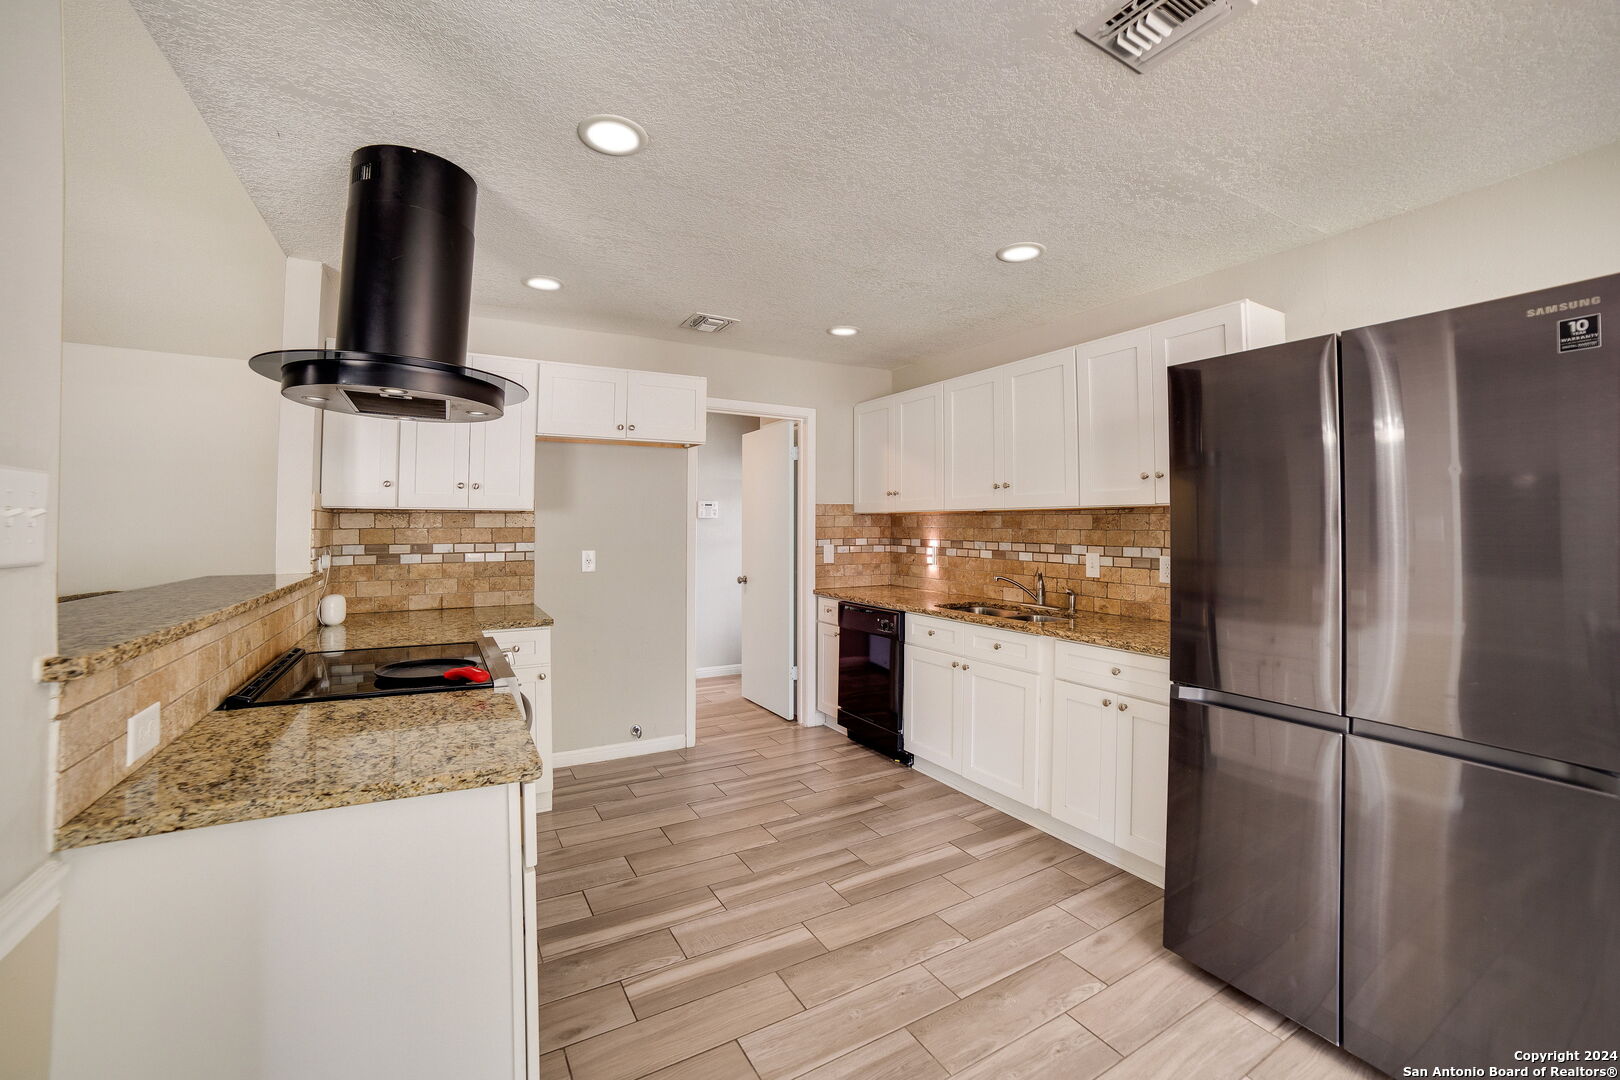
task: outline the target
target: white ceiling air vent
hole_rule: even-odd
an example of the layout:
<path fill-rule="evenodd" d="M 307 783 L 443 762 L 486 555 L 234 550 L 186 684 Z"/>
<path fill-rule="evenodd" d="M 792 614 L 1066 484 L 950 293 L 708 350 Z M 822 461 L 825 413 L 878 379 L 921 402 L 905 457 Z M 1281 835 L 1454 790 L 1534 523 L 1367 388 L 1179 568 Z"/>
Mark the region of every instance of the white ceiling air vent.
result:
<path fill-rule="evenodd" d="M 706 333 L 716 333 L 726 329 L 738 321 L 737 319 L 702 313 L 694 313 L 682 320 L 680 325 L 686 328 Z"/>
<path fill-rule="evenodd" d="M 1259 0 L 1131 0 L 1113 9 L 1090 27 L 1077 29 L 1075 33 L 1139 73 L 1168 55 L 1193 38 L 1236 15 L 1245 13 L 1258 4 Z"/>

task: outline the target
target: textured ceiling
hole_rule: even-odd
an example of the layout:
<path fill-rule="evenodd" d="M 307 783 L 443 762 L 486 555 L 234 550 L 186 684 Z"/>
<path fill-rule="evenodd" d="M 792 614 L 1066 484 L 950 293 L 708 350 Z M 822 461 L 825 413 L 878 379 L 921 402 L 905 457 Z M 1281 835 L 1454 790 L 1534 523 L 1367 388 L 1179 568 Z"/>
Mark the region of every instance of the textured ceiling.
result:
<path fill-rule="evenodd" d="M 288 255 L 339 262 L 348 153 L 367 142 L 402 142 L 450 157 L 480 182 L 475 307 L 487 313 L 694 341 L 674 324 L 694 309 L 738 317 L 741 324 L 704 343 L 887 367 L 1344 231 L 1620 139 L 1620 4 L 1612 0 L 1271 0 L 1137 76 L 1070 32 L 1105 4 L 1087 0 L 133 0 Z M 628 159 L 594 155 L 573 134 L 578 119 L 604 111 L 633 117 L 650 131 L 649 149 Z M 997 263 L 994 248 L 1024 238 L 1045 243 L 1046 258 L 1020 267 Z M 531 273 L 561 277 L 564 291 L 540 295 L 520 284 Z M 861 326 L 860 337 L 835 340 L 824 329 L 839 322 Z"/>

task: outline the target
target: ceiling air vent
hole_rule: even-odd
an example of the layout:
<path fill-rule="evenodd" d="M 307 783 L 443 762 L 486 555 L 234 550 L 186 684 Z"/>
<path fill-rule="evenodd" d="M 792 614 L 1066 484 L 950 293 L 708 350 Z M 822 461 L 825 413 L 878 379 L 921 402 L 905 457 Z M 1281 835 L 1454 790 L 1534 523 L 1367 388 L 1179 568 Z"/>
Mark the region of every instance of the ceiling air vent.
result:
<path fill-rule="evenodd" d="M 726 329 L 738 321 L 737 319 L 702 313 L 694 313 L 684 319 L 680 325 L 686 328 L 706 333 L 716 333 Z"/>
<path fill-rule="evenodd" d="M 1093 25 L 1075 30 L 1076 34 L 1139 73 L 1174 52 L 1188 41 L 1232 17 L 1250 11 L 1260 0 L 1131 0 L 1101 18 Z"/>

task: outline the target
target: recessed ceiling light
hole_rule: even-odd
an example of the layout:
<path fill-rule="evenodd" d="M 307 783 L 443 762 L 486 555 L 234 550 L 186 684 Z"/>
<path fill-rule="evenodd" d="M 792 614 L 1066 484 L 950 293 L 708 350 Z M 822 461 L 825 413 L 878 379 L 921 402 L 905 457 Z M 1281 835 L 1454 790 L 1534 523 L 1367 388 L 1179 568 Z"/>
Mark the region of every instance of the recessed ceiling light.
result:
<path fill-rule="evenodd" d="M 1003 247 L 996 252 L 996 257 L 1003 262 L 1016 263 L 1031 261 L 1040 257 L 1045 252 L 1043 245 L 1032 242 L 1020 242 Z"/>
<path fill-rule="evenodd" d="M 833 336 L 846 337 L 854 336 L 859 332 L 857 327 L 842 325 L 829 328 L 827 332 Z"/>
<path fill-rule="evenodd" d="M 582 120 L 577 127 L 578 136 L 585 145 L 600 153 L 611 156 L 628 156 L 641 150 L 647 142 L 647 133 L 640 125 L 626 118 L 613 115 L 597 115 Z"/>
<path fill-rule="evenodd" d="M 533 289 L 541 291 L 557 291 L 563 287 L 561 281 L 555 278 L 547 276 L 533 276 L 526 279 L 524 284 Z"/>

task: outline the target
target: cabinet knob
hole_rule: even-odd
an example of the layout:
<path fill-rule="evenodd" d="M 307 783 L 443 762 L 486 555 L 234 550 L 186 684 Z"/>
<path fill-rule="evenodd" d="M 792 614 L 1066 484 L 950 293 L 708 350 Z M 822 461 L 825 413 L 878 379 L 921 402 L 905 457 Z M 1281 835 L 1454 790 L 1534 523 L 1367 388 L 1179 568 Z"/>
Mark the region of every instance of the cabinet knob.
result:
<path fill-rule="evenodd" d="M 633 431 L 637 429 L 636 428 L 634 424 L 630 424 L 628 428 L 629 431 Z"/>
<path fill-rule="evenodd" d="M 738 584 L 742 584 L 746 585 L 748 583 L 748 579 L 747 575 L 738 576 L 736 580 Z"/>
<path fill-rule="evenodd" d="M 928 636 L 935 636 L 937 631 L 933 630 L 928 630 L 927 633 Z"/>
<path fill-rule="evenodd" d="M 621 431 L 625 430 L 625 425 L 621 423 L 617 425 L 617 430 Z"/>
<path fill-rule="evenodd" d="M 1111 667 L 1110 672 L 1111 674 L 1116 676 L 1121 674 L 1121 668 L 1117 667 Z"/>
<path fill-rule="evenodd" d="M 465 482 L 458 482 L 456 486 L 458 490 L 460 489 L 464 489 L 466 486 Z"/>
<path fill-rule="evenodd" d="M 1113 703 L 1112 699 L 1105 698 L 1102 700 L 1102 704 L 1105 708 L 1111 706 Z"/>
<path fill-rule="evenodd" d="M 1166 474 L 1162 471 L 1155 471 L 1154 475 L 1156 479 L 1157 478 L 1164 478 Z"/>
<path fill-rule="evenodd" d="M 953 661 L 951 665 L 953 669 L 961 666 L 959 662 Z"/>
<path fill-rule="evenodd" d="M 393 486 L 393 480 L 383 480 L 381 485 L 385 488 L 389 488 Z"/>
<path fill-rule="evenodd" d="M 472 485 L 473 490 L 478 490 L 481 488 L 481 484 L 478 482 L 474 482 Z"/>
<path fill-rule="evenodd" d="M 963 672 L 969 670 L 969 665 L 963 662 L 962 667 Z"/>
<path fill-rule="evenodd" d="M 998 650 L 1002 649 L 1002 643 L 996 642 L 998 643 L 993 643 L 993 649 Z"/>
<path fill-rule="evenodd" d="M 1126 711 L 1128 708 L 1128 704 L 1124 702 L 1119 702 L 1118 707 L 1119 711 Z"/>
<path fill-rule="evenodd" d="M 1010 482 L 1003 482 L 1001 485 L 1003 489 L 1010 489 L 1012 485 Z"/>
<path fill-rule="evenodd" d="M 538 674 L 538 680 L 542 681 L 546 680 L 548 676 L 543 672 Z"/>
<path fill-rule="evenodd" d="M 993 483 L 992 487 L 995 490 L 999 490 L 1002 486 L 998 483 Z"/>
<path fill-rule="evenodd" d="M 1147 472 L 1140 472 L 1140 479 L 1149 479 L 1149 473 Z"/>

